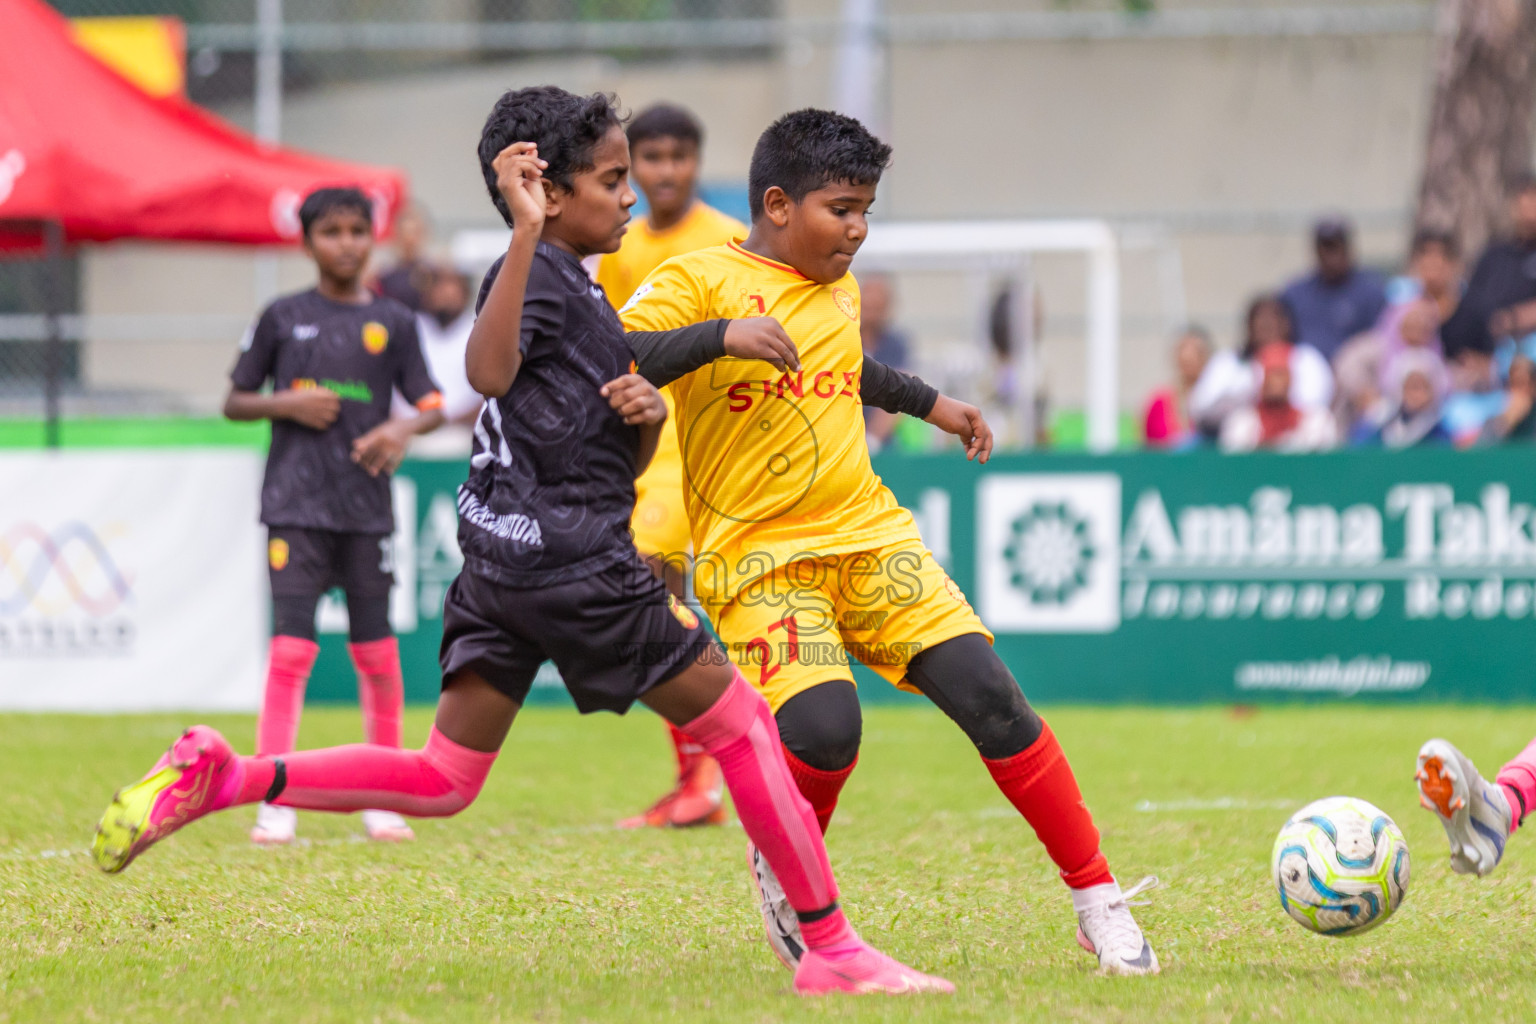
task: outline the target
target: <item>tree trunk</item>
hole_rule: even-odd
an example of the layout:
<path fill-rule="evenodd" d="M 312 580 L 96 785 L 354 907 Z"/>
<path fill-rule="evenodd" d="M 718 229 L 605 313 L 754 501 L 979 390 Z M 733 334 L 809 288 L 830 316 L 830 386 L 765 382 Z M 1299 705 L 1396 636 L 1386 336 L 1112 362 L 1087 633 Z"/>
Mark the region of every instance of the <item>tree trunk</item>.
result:
<path fill-rule="evenodd" d="M 1532 168 L 1532 119 L 1536 98 L 1536 0 L 1439 0 L 1433 54 L 1435 85 L 1424 172 L 1415 227 L 1450 232 L 1457 238 L 1466 259 L 1474 259 L 1490 237 L 1505 231 L 1512 183 Z"/>

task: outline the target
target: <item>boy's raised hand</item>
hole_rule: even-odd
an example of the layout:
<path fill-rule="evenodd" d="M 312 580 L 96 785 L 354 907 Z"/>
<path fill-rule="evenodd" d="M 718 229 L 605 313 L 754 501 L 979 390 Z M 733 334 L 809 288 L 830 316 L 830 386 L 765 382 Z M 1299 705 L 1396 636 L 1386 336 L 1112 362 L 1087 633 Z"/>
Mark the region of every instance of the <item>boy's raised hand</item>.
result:
<path fill-rule="evenodd" d="M 797 347 L 776 318 L 765 316 L 732 320 L 727 325 L 723 340 L 726 354 L 738 358 L 764 360 L 781 372 L 788 370 L 799 371 L 801 367 Z"/>
<path fill-rule="evenodd" d="M 983 465 L 988 461 L 994 444 L 993 434 L 978 408 L 944 395 L 940 394 L 925 421 L 958 437 L 964 442 L 968 460 L 976 460 Z"/>
<path fill-rule="evenodd" d="M 600 393 L 609 400 L 611 407 L 630 425 L 658 424 L 665 421 L 667 414 L 666 406 L 657 389 L 638 373 L 629 373 L 609 382 L 600 389 Z"/>
<path fill-rule="evenodd" d="M 497 175 L 497 187 L 513 218 L 515 227 L 538 233 L 545 219 L 545 193 L 542 180 L 542 174 L 548 163 L 538 157 L 536 144 L 528 142 L 514 142 L 499 153 L 492 163 Z"/>

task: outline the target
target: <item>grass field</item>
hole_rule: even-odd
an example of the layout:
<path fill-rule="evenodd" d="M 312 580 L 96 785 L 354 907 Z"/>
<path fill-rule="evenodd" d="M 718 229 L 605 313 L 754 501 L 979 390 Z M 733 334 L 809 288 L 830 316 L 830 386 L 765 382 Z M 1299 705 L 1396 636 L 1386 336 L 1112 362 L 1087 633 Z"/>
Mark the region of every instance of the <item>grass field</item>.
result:
<path fill-rule="evenodd" d="M 302 846 L 262 851 L 245 842 L 248 808 L 195 824 L 114 877 L 98 875 L 82 851 L 111 789 L 145 769 L 186 721 L 180 716 L 0 716 L 0 1021 L 758 1021 L 1265 1020 L 1279 1019 L 1528 1020 L 1536 1016 L 1532 888 L 1536 859 L 1518 837 L 1495 877 L 1473 881 L 1450 873 L 1438 824 L 1417 808 L 1410 773 L 1420 739 L 1440 732 L 1491 769 L 1536 733 L 1536 709 L 1355 708 L 1270 710 L 1056 709 L 1047 714 L 1073 759 L 1121 880 L 1157 873 L 1164 883 L 1139 914 L 1165 967 L 1158 979 L 1101 979 L 1074 943 L 1069 901 L 1029 831 L 995 791 L 963 738 L 938 713 L 922 708 L 870 708 L 863 756 L 828 839 L 853 922 L 869 940 L 960 986 L 955 997 L 799 1001 L 759 934 L 738 828 L 631 835 L 608 826 L 662 789 L 669 764 L 660 727 L 644 712 L 622 719 L 541 708 L 527 711 L 479 801 L 459 818 L 419 823 L 417 843 L 390 848 L 362 843 L 356 818 L 301 815 Z M 1354 941 L 1316 938 L 1282 916 L 1267 876 L 1270 841 L 1291 808 L 1336 792 L 1376 801 L 1402 824 L 1412 850 L 1413 879 L 1405 907 L 1383 927 Z M 304 745 L 351 741 L 359 732 L 355 710 L 320 708 L 305 717 Z M 253 720 L 229 715 L 212 720 L 247 746 Z M 407 739 L 424 737 L 428 713 L 411 711 Z"/>

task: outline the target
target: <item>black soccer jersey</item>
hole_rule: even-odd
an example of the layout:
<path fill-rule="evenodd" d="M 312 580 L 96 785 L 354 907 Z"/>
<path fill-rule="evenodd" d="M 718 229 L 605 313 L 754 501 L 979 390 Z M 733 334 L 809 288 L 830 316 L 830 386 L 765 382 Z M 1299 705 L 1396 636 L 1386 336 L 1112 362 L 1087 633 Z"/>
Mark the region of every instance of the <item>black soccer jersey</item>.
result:
<path fill-rule="evenodd" d="M 268 525 L 383 534 L 394 530 L 388 476 L 371 477 L 351 460 L 352 442 L 388 419 L 393 387 L 414 404 L 438 392 L 421 353 L 413 313 L 395 300 L 376 296 L 363 305 L 336 302 L 312 290 L 276 299 L 261 315 L 246 342 L 230 377 L 236 390 L 259 391 L 270 379 L 275 390 L 328 388 L 341 397 L 339 418 L 326 430 L 317 431 L 287 420 L 274 420 L 261 497 L 261 521 Z"/>
<path fill-rule="evenodd" d="M 459 492 L 459 538 L 467 571 L 511 587 L 535 587 L 594 574 L 633 554 L 629 523 L 633 506 L 640 428 L 626 424 L 599 392 L 602 385 L 631 371 L 634 358 L 616 313 L 575 257 L 541 240 L 537 247 L 524 296 L 520 343 L 523 360 L 508 394 L 487 403 L 476 425 L 470 476 Z M 479 311 L 503 262 L 499 259 L 488 272 L 476 306 Z"/>

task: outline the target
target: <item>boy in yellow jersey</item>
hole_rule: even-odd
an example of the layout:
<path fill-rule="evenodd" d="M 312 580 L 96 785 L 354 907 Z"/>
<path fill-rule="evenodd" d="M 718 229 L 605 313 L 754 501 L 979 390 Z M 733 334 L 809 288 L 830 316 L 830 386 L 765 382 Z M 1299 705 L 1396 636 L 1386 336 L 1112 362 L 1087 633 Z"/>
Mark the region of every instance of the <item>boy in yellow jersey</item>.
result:
<path fill-rule="evenodd" d="M 703 130 L 693 115 L 680 107 L 660 103 L 639 113 L 626 129 L 631 155 L 631 179 L 647 197 L 648 215 L 627 231 L 618 251 L 601 257 L 595 277 L 613 306 L 620 307 L 654 268 L 672 257 L 747 236 L 746 226 L 702 202 L 696 195 Z M 649 467 L 636 481 L 636 502 L 630 525 L 637 550 L 680 602 L 686 600 L 685 570 L 690 540 L 687 514 L 683 504 L 682 457 L 674 430 L 664 429 Z M 622 827 L 678 827 L 724 823 L 723 781 L 718 764 L 697 743 L 669 724 L 677 761 L 676 785 L 643 813 L 619 822 Z M 671 415 L 671 398 L 663 391 Z"/>
<path fill-rule="evenodd" d="M 914 522 L 872 470 L 862 420 L 863 401 L 919 415 L 965 440 L 968 456 L 986 462 L 992 436 L 976 410 L 863 358 L 859 333 L 859 287 L 848 269 L 867 232 L 866 217 L 891 151 L 855 120 L 827 111 L 801 110 L 778 119 L 758 139 L 748 180 L 753 226 L 746 240 L 682 256 L 661 265 L 635 292 L 621 315 L 629 331 L 663 330 L 719 317 L 766 315 L 778 318 L 797 347 L 799 368 L 777 373 L 760 361 L 719 357 L 672 380 L 696 564 L 695 588 L 734 661 L 770 702 L 796 783 L 825 828 L 857 756 L 862 724 L 847 656 L 854 656 L 890 682 L 928 696 L 967 733 L 999 788 L 1030 824 L 1070 888 L 1082 943 L 1107 974 L 1156 973 L 1157 959 L 1129 910 L 1129 900 L 1155 879 L 1122 893 L 1099 848 L 1099 836 L 1062 749 L 991 647 L 991 635 L 919 538 Z M 771 869 L 749 850 L 770 943 L 787 965 L 799 962 L 804 944 Z M 641 370 L 656 384 L 655 359 L 641 355 Z"/>

